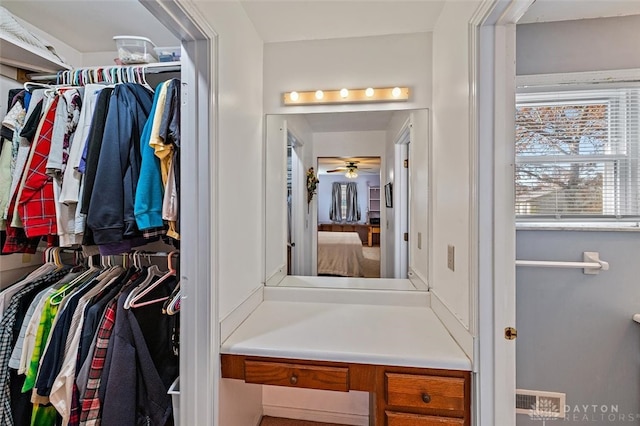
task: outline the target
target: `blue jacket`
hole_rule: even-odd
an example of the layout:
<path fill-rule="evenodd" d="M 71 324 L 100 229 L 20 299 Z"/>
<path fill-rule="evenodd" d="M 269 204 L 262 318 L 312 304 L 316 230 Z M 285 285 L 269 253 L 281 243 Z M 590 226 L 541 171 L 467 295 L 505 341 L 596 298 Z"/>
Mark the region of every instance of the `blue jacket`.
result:
<path fill-rule="evenodd" d="M 93 230 L 95 244 L 117 243 L 140 235 L 134 217 L 134 196 L 139 176 L 141 160 L 140 151 L 140 138 L 152 106 L 152 93 L 141 85 L 130 83 L 117 85 L 111 95 L 100 154 L 86 223 Z"/>
<path fill-rule="evenodd" d="M 160 160 L 156 157 L 154 148 L 149 145 L 152 130 L 156 108 L 162 84 L 167 84 L 162 83 L 156 87 L 153 105 L 149 117 L 143 131 L 140 143 L 140 149 L 142 160 L 138 185 L 135 195 L 135 214 L 137 225 L 140 230 L 144 230 L 152 228 L 159 228 L 163 226 L 162 212 L 163 196 L 163 189 L 161 173 Z"/>

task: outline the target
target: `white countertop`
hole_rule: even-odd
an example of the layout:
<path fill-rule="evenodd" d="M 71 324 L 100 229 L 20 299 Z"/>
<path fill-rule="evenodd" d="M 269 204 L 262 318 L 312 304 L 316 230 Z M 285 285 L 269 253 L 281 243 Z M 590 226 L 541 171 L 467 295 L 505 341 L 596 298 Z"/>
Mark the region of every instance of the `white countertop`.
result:
<path fill-rule="evenodd" d="M 221 353 L 230 354 L 385 365 L 462 370 L 471 371 L 471 362 L 447 331 L 431 309 L 427 307 L 395 306 L 334 303 L 319 303 L 266 300 L 238 327 L 222 345 Z"/>

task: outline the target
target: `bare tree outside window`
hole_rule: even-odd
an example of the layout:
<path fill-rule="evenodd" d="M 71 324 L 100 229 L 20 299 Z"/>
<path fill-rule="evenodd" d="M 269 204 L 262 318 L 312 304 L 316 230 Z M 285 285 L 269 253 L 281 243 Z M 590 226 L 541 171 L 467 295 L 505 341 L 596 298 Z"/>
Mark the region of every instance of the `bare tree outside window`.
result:
<path fill-rule="evenodd" d="M 515 178 L 516 188 L 516 213 L 520 218 L 533 217 L 552 219 L 579 218 L 592 218 L 638 216 L 638 160 L 638 120 L 637 95 L 617 94 L 587 98 L 583 95 L 571 100 L 571 93 L 564 100 L 530 99 L 526 102 L 518 102 L 516 113 L 516 138 L 515 142 L 516 160 Z"/>

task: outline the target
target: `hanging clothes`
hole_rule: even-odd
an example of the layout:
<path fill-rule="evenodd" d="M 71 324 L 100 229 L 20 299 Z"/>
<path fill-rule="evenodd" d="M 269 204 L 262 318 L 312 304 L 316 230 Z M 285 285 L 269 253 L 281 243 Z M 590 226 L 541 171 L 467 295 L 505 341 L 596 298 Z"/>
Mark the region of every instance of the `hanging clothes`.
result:
<path fill-rule="evenodd" d="M 55 97 L 46 112 L 37 141 L 32 149 L 25 171 L 24 183 L 18 198 L 17 208 L 27 237 L 31 238 L 58 233 L 56 222 L 56 209 L 53 188 L 53 180 L 46 172 L 49 151 L 51 147 L 51 136 L 53 132 L 54 119 L 59 98 Z"/>
<path fill-rule="evenodd" d="M 155 156 L 155 151 L 150 142 L 152 129 L 154 121 L 151 119 L 145 124 L 140 141 L 141 163 L 140 172 L 140 176 L 134 202 L 134 212 L 138 228 L 143 231 L 149 229 L 162 228 L 164 225 L 162 216 L 163 188 L 159 157 Z M 160 83 L 156 90 L 152 107 L 150 113 L 149 117 L 155 117 L 162 89 L 166 83 Z"/>
<path fill-rule="evenodd" d="M 105 128 L 104 139 L 109 142 L 102 145 L 96 172 L 96 176 L 87 218 L 87 225 L 92 229 L 94 240 L 97 244 L 119 244 L 121 248 L 120 252 L 127 252 L 132 246 L 128 239 L 141 236 L 135 223 L 134 208 L 134 196 L 139 174 L 141 160 L 139 150 L 140 137 L 149 114 L 152 102 L 152 95 L 144 86 L 128 83 L 115 86 L 109 108 Z"/>
<path fill-rule="evenodd" d="M 9 382 L 9 372 L 8 363 L 15 343 L 14 336 L 14 330 L 17 320 L 17 313 L 29 305 L 35 296 L 43 289 L 63 278 L 68 272 L 69 268 L 61 268 L 42 277 L 24 284 L 18 292 L 10 298 L 11 300 L 0 322 L 0 400 L 2 403 L 0 406 L 0 424 L 10 426 L 14 424 L 10 406 L 11 396 Z M 17 334 L 15 338 L 17 341 Z"/>
<path fill-rule="evenodd" d="M 84 252 L 121 253 L 161 237 L 176 245 L 179 238 L 179 209 L 180 81 L 175 79 L 163 83 L 153 92 L 141 84 L 124 83 L 109 87 L 93 84 L 84 87 L 60 86 L 13 93 L 11 107 L 3 119 L 0 143 L 0 227 L 6 227 L 6 240 L 2 245 L 2 253 L 33 252 L 43 237 L 48 244 L 82 248 Z M 171 397 L 166 393 L 178 374 L 179 315 L 167 315 L 162 302 L 177 291 L 177 275 L 165 280 L 158 268 L 85 268 L 47 264 L 0 293 L 0 424 L 4 426 L 22 425 L 139 424 L 173 425 Z M 124 302 L 131 293 L 158 283 L 147 297 L 162 299 L 158 302 L 125 310 Z"/>

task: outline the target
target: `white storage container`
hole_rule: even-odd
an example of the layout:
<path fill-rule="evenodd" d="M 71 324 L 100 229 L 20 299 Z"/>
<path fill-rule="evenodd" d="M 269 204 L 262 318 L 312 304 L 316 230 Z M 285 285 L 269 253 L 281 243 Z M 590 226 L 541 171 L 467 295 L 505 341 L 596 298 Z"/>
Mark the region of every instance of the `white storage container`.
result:
<path fill-rule="evenodd" d="M 174 426 L 179 426 L 180 420 L 180 396 L 179 381 L 179 377 L 175 379 L 175 380 L 170 387 L 168 391 L 172 398 L 173 413 L 174 421 Z"/>
<path fill-rule="evenodd" d="M 157 62 L 157 58 L 154 51 L 155 44 L 147 38 L 135 36 L 114 36 L 113 38 L 116 44 L 119 59 L 124 64 L 140 64 Z"/>

